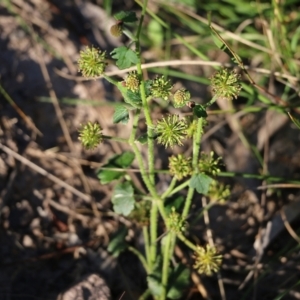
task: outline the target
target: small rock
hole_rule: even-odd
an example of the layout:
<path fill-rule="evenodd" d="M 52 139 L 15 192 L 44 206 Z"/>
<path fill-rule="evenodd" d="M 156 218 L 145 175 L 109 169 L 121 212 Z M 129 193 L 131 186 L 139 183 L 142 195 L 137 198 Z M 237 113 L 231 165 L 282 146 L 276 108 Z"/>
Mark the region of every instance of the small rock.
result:
<path fill-rule="evenodd" d="M 79 300 L 77 299 L 84 300 L 110 300 L 111 298 L 110 291 L 108 286 L 103 278 L 96 274 L 92 274 L 85 277 L 78 283 L 63 293 L 58 296 L 57 300 Z"/>

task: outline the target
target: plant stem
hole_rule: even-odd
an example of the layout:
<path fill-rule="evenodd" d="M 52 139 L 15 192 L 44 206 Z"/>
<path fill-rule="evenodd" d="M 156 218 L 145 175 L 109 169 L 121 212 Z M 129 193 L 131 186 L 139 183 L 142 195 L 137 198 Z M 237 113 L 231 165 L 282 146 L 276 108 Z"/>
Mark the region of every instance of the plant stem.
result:
<path fill-rule="evenodd" d="M 136 248 L 129 246 L 128 249 L 129 250 L 132 252 L 138 257 L 142 264 L 144 268 L 148 275 L 149 271 L 149 270 L 147 262 L 145 258 Z"/>
<path fill-rule="evenodd" d="M 136 54 L 138 59 L 137 66 L 137 72 L 141 79 L 140 90 L 142 100 L 142 104 L 147 126 L 148 146 L 148 167 L 150 180 L 153 185 L 155 183 L 154 176 L 154 141 L 153 134 L 154 136 L 153 128 L 153 124 L 148 103 L 146 96 L 145 82 L 144 82 L 142 69 L 142 65 L 140 49 L 140 43 L 139 38 L 145 13 L 146 13 L 147 4 L 148 0 L 144 0 L 142 8 L 142 12 L 138 28 L 136 36 Z"/>
<path fill-rule="evenodd" d="M 155 262 L 157 254 L 157 235 L 158 215 L 158 209 L 157 205 L 156 200 L 153 200 L 152 202 L 152 206 L 150 212 L 150 256 L 151 270 Z"/>
<path fill-rule="evenodd" d="M 189 186 L 185 203 L 184 208 L 182 212 L 182 218 L 185 219 L 187 218 L 190 206 L 191 206 L 192 199 L 194 194 L 194 188 L 193 188 Z"/>
<path fill-rule="evenodd" d="M 146 259 L 148 263 L 149 268 L 151 269 L 149 264 L 150 262 L 150 248 L 149 239 L 148 226 L 143 226 L 142 231 L 143 229 L 144 244 L 145 242 L 145 249 Z"/>
<path fill-rule="evenodd" d="M 143 77 L 141 56 L 140 49 L 140 43 L 139 39 L 145 13 L 146 14 L 147 0 L 145 0 L 143 4 L 141 16 L 136 36 L 136 54 L 138 59 L 137 66 L 137 72 L 141 80 L 140 89 L 140 93 L 142 101 L 142 106 L 146 121 L 147 127 L 147 133 L 148 139 L 147 143 L 148 153 L 148 173 L 146 177 L 145 172 L 143 178 L 146 184 L 149 191 L 153 197 L 151 210 L 150 213 L 150 257 L 148 261 L 149 267 L 151 271 L 155 261 L 157 253 L 157 247 L 156 243 L 157 237 L 158 210 L 157 202 L 159 198 L 155 189 L 154 166 L 154 142 L 153 135 L 154 137 L 153 124 L 149 106 L 146 95 L 145 82 Z"/>
<path fill-rule="evenodd" d="M 151 294 L 151 293 L 150 289 L 147 289 L 139 298 L 139 300 L 146 300 Z"/>
<path fill-rule="evenodd" d="M 206 108 L 210 106 L 214 103 L 216 102 L 217 98 L 217 96 L 213 96 L 213 98 L 208 102 L 204 105 L 204 108 Z"/>
<path fill-rule="evenodd" d="M 162 194 L 161 198 L 162 200 L 168 197 L 173 190 L 177 182 L 177 181 L 176 177 L 173 177 L 171 182 L 169 186 L 166 191 Z"/>
<path fill-rule="evenodd" d="M 184 236 L 180 233 L 178 233 L 177 236 L 185 245 L 194 251 L 196 251 L 197 247 Z"/>
<path fill-rule="evenodd" d="M 135 142 L 130 143 L 130 144 L 134 152 L 139 165 L 139 167 L 143 181 L 144 182 L 152 197 L 152 198 L 157 199 L 159 199 L 159 197 L 156 190 L 155 189 L 154 185 L 151 183 L 145 168 L 142 155 L 137 146 Z"/>
<path fill-rule="evenodd" d="M 138 122 L 140 117 L 140 114 L 141 110 L 139 109 L 137 109 L 135 115 L 134 113 L 133 119 L 132 130 L 130 135 L 129 142 L 130 144 L 134 143 L 135 138 L 138 126 Z"/>
<path fill-rule="evenodd" d="M 187 186 L 189 185 L 190 180 L 188 180 L 179 185 L 171 191 L 168 195 L 169 196 L 170 196 L 182 190 Z"/>
<path fill-rule="evenodd" d="M 165 300 L 167 295 L 167 289 L 169 270 L 170 253 L 170 249 L 172 238 L 172 234 L 170 231 L 165 238 L 164 236 L 163 251 L 163 258 L 162 277 L 162 287 L 161 300 Z"/>
<path fill-rule="evenodd" d="M 115 137 L 105 135 L 101 136 L 103 137 L 103 139 L 109 140 L 113 140 L 119 142 L 128 143 L 128 139 L 123 138 Z"/>
<path fill-rule="evenodd" d="M 198 162 L 200 147 L 200 142 L 202 137 L 203 129 L 203 118 L 198 118 L 197 127 L 193 137 L 193 157 L 192 159 L 193 173 L 196 174 L 198 173 Z M 186 219 L 187 216 L 190 209 L 191 204 L 194 193 L 194 188 L 190 187 L 189 187 L 188 191 L 187 196 L 182 214 L 182 219 Z"/>
<path fill-rule="evenodd" d="M 107 81 L 116 86 L 118 86 L 118 82 L 105 74 L 101 75 L 103 76 L 103 79 L 104 77 Z"/>

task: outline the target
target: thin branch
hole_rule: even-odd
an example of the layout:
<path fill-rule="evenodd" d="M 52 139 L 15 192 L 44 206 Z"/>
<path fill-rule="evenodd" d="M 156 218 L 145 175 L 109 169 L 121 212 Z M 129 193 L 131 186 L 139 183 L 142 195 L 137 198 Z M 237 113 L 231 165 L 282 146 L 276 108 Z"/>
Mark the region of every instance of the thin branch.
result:
<path fill-rule="evenodd" d="M 27 166 L 43 176 L 47 177 L 50 180 L 73 193 L 75 195 L 81 198 L 90 204 L 91 198 L 90 196 L 83 193 L 76 189 L 57 177 L 53 175 L 44 169 L 35 164 L 31 162 L 26 158 L 22 156 L 6 146 L 1 143 L 0 144 L 0 149 L 9 155 L 10 155 L 23 164 Z"/>
<path fill-rule="evenodd" d="M 172 67 L 188 65 L 192 65 L 209 66 L 214 67 L 218 66 L 229 67 L 235 67 L 236 65 L 228 63 L 224 63 L 212 61 L 196 60 L 171 60 L 167 61 L 155 62 L 143 64 L 141 66 L 143 70 L 146 69 L 161 67 Z M 268 75 L 272 74 L 276 77 L 286 78 L 286 79 L 299 81 L 300 80 L 296 77 L 278 72 L 273 72 L 269 70 L 261 68 L 255 68 L 248 66 L 244 66 L 246 70 L 253 71 L 259 73 Z M 58 69 L 55 69 L 55 72 L 60 76 L 67 79 L 79 81 L 88 81 L 91 79 L 79 76 L 74 76 L 66 73 Z M 122 75 L 137 69 L 136 67 L 131 67 L 126 69 L 120 70 L 116 70 L 110 71 L 105 73 L 105 75 L 110 76 Z M 99 76 L 94 79 L 99 79 L 104 76 Z"/>

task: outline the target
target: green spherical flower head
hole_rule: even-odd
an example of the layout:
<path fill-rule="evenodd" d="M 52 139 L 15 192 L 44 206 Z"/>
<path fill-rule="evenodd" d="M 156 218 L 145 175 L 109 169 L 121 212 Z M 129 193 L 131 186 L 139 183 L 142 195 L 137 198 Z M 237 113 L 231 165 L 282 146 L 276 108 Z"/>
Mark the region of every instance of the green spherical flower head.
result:
<path fill-rule="evenodd" d="M 206 174 L 210 176 L 215 176 L 219 173 L 221 172 L 220 166 L 221 168 L 221 161 L 220 163 L 221 157 L 218 157 L 216 160 L 214 157 L 214 152 L 212 151 L 211 150 L 210 154 L 202 153 L 199 161 L 199 168 L 201 172 Z"/>
<path fill-rule="evenodd" d="M 168 118 L 163 118 L 163 119 L 157 122 L 156 129 L 156 133 L 158 134 L 158 138 L 157 139 L 158 143 L 163 144 L 166 148 L 168 147 L 172 147 L 176 145 L 183 145 L 182 140 L 186 137 L 186 133 L 187 125 L 185 119 L 180 120 L 178 115 L 170 115 L 166 117 Z"/>
<path fill-rule="evenodd" d="M 191 175 L 192 171 L 192 164 L 190 156 L 189 158 L 184 157 L 182 154 L 180 154 L 176 156 L 174 155 L 169 158 L 169 168 L 171 175 L 175 176 L 178 180 L 182 180 L 181 179 L 190 175 Z"/>
<path fill-rule="evenodd" d="M 135 207 L 128 217 L 131 220 L 141 226 L 148 226 L 149 224 L 150 215 L 151 203 L 150 201 L 140 201 L 135 204 Z"/>
<path fill-rule="evenodd" d="M 238 75 L 234 70 L 231 71 L 227 69 L 220 69 L 216 74 L 211 77 L 211 84 L 212 92 L 215 96 L 226 99 L 231 100 L 234 98 L 236 99 L 238 96 L 241 90 L 240 77 L 239 73 Z"/>
<path fill-rule="evenodd" d="M 174 105 L 175 108 L 179 108 L 185 106 L 189 102 L 191 97 L 190 93 L 187 89 L 183 88 L 181 88 L 175 92 L 173 97 Z"/>
<path fill-rule="evenodd" d="M 222 262 L 222 256 L 217 254 L 217 249 L 214 247 L 209 246 L 211 245 L 206 245 L 206 248 L 199 246 L 197 246 L 197 248 L 195 252 L 193 257 L 195 260 L 195 262 L 193 266 L 197 270 L 199 274 L 204 274 L 208 276 L 212 275 L 214 272 L 218 272 L 220 268 L 220 266 Z"/>
<path fill-rule="evenodd" d="M 82 127 L 78 130 L 79 132 L 79 139 L 84 147 L 89 150 L 95 148 L 102 142 L 103 138 L 102 134 L 102 130 L 99 124 L 97 123 L 88 122 L 87 124 L 83 125 L 80 126 Z"/>
<path fill-rule="evenodd" d="M 219 182 L 220 181 L 214 180 L 213 180 L 210 185 L 209 188 L 207 195 L 208 196 L 210 197 L 210 202 L 212 202 L 225 203 L 226 201 L 229 197 L 231 193 L 230 190 L 230 186 Z"/>
<path fill-rule="evenodd" d="M 104 50 L 103 52 L 96 48 L 92 47 L 88 47 L 84 50 L 80 51 L 80 57 L 78 61 L 78 69 L 82 74 L 85 77 L 90 78 L 94 78 L 99 76 L 103 74 L 105 70 L 106 64 L 105 59 L 106 53 Z"/>
<path fill-rule="evenodd" d="M 125 80 L 125 84 L 126 88 L 127 88 L 133 92 L 137 92 L 139 90 L 140 82 L 139 77 L 136 71 L 134 71 L 129 73 Z"/>
<path fill-rule="evenodd" d="M 123 23 L 121 22 L 119 22 L 111 26 L 110 31 L 110 32 L 112 35 L 112 36 L 116 37 L 120 37 L 123 33 Z"/>
<path fill-rule="evenodd" d="M 168 217 L 167 219 L 168 227 L 171 232 L 178 233 L 184 232 L 186 228 L 187 224 L 181 216 L 181 215 L 176 212 L 174 207 L 172 207 L 171 212 Z"/>
<path fill-rule="evenodd" d="M 168 97 L 172 94 L 171 92 L 171 88 L 172 90 L 173 86 L 170 80 L 165 79 L 164 76 L 160 76 L 162 77 L 157 77 L 157 78 L 153 80 L 151 88 L 151 93 L 153 97 L 157 98 L 161 98 L 166 101 L 170 98 Z"/>

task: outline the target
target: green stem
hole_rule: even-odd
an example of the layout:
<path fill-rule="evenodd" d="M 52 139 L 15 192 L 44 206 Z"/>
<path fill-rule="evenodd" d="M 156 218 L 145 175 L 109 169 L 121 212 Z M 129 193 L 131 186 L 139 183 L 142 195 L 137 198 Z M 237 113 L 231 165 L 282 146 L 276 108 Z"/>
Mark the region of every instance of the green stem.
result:
<path fill-rule="evenodd" d="M 141 17 L 140 20 L 136 36 L 136 54 L 138 59 L 137 66 L 137 72 L 140 78 L 141 78 L 140 91 L 142 102 L 142 106 L 146 121 L 147 127 L 147 133 L 148 141 L 147 139 L 148 157 L 148 166 L 147 183 L 147 187 L 152 196 L 154 196 L 152 201 L 152 205 L 150 213 L 150 270 L 153 266 L 157 255 L 157 248 L 156 239 L 157 241 L 158 211 L 157 202 L 159 198 L 155 189 L 154 154 L 154 137 L 153 124 L 150 111 L 149 105 L 147 100 L 146 93 L 145 82 L 143 78 L 142 65 L 140 49 L 140 41 L 139 39 L 145 13 L 146 13 L 147 4 L 148 0 L 145 0 L 143 4 Z"/>
<path fill-rule="evenodd" d="M 182 218 L 185 219 L 187 218 L 190 206 L 191 206 L 192 199 L 194 194 L 194 188 L 190 187 L 189 188 L 187 194 L 187 196 L 185 202 L 184 208 L 182 212 Z"/>
<path fill-rule="evenodd" d="M 147 262 L 145 258 L 136 248 L 129 246 L 128 249 L 129 250 L 132 252 L 138 257 L 147 273 L 148 275 L 149 273 L 149 268 Z"/>
<path fill-rule="evenodd" d="M 166 227 L 168 223 L 167 222 L 167 217 L 163 203 L 164 202 L 160 199 L 158 199 L 157 202 L 156 201 L 161 217 L 162 215 L 162 217 L 164 221 Z M 167 229 L 168 231 L 168 226 Z"/>
<path fill-rule="evenodd" d="M 148 228 L 147 226 L 143 226 L 142 231 L 143 229 L 143 234 L 145 246 L 145 250 L 146 258 L 149 268 L 150 269 L 151 269 L 150 266 L 150 252 L 149 235 Z"/>
<path fill-rule="evenodd" d="M 147 126 L 148 146 L 148 167 L 150 180 L 152 184 L 155 184 L 154 175 L 154 137 L 153 124 L 152 120 L 149 106 L 146 95 L 145 83 L 143 79 L 142 65 L 140 49 L 140 43 L 139 38 L 142 27 L 143 21 L 147 6 L 148 0 L 144 0 L 142 8 L 142 12 L 138 28 L 136 36 L 136 54 L 138 59 L 137 68 L 137 72 L 141 79 L 140 90 L 142 101 L 143 110 L 145 117 Z"/>
<path fill-rule="evenodd" d="M 200 144 L 203 132 L 203 118 L 198 118 L 197 127 L 195 134 L 194 132 L 193 141 L 193 153 L 192 164 L 194 172 L 198 173 L 198 163 L 200 147 Z"/>
<path fill-rule="evenodd" d="M 152 269 L 155 263 L 156 258 L 157 254 L 157 235 L 158 215 L 158 209 L 157 205 L 156 200 L 153 200 L 152 202 L 152 206 L 150 212 L 150 242 L 151 240 L 150 249 L 150 268 Z"/>
<path fill-rule="evenodd" d="M 116 141 L 119 142 L 128 143 L 128 139 L 123 138 L 115 137 L 105 135 L 101 136 L 103 137 L 103 139 Z"/>
<path fill-rule="evenodd" d="M 129 143 L 131 144 L 134 143 L 135 138 L 138 127 L 139 117 L 140 119 L 140 114 L 141 110 L 139 109 L 137 109 L 133 117 L 133 121 L 131 134 L 129 139 Z"/>
<path fill-rule="evenodd" d="M 167 295 L 167 289 L 169 270 L 170 254 L 170 250 L 172 239 L 172 235 L 173 235 L 170 231 L 164 239 L 163 248 L 163 257 L 162 276 L 162 287 L 161 300 L 165 300 Z"/>
<path fill-rule="evenodd" d="M 145 300 L 149 297 L 151 296 L 151 292 L 150 289 L 147 289 L 139 298 L 139 300 Z"/>
<path fill-rule="evenodd" d="M 169 196 L 170 196 L 182 190 L 189 185 L 190 180 L 188 180 L 179 185 L 171 191 L 168 195 Z"/>
<path fill-rule="evenodd" d="M 166 191 L 162 194 L 161 198 L 162 200 L 166 198 L 170 195 L 174 188 L 177 182 L 177 179 L 174 177 L 173 177 L 171 182 L 169 186 Z"/>
<path fill-rule="evenodd" d="M 105 74 L 102 74 L 103 78 L 104 78 L 109 82 L 114 85 L 118 87 L 118 81 L 115 80 Z"/>
<path fill-rule="evenodd" d="M 150 249 L 150 260 L 152 268 L 154 264 L 157 256 L 157 239 L 158 211 L 158 209 L 163 219 L 165 224 L 167 225 L 167 217 L 164 209 L 163 202 L 160 198 L 157 198 L 152 200 L 152 207 L 150 213 L 150 236 L 151 240 Z"/>
<path fill-rule="evenodd" d="M 144 17 L 146 12 L 148 0 L 144 0 L 143 4 L 142 5 L 142 11 L 140 20 L 137 31 L 136 36 L 137 46 L 139 46 L 139 39 L 142 27 Z"/>
<path fill-rule="evenodd" d="M 130 144 L 134 152 L 139 165 L 139 167 L 143 181 L 145 184 L 152 197 L 155 199 L 159 199 L 159 197 L 155 188 L 153 184 L 151 183 L 145 168 L 142 155 L 137 146 L 135 142 L 130 143 Z"/>
<path fill-rule="evenodd" d="M 180 233 L 178 233 L 177 236 L 185 245 L 194 251 L 196 251 L 197 248 L 196 245 L 195 245 L 191 242 L 183 235 Z"/>
<path fill-rule="evenodd" d="M 201 140 L 203 131 L 203 118 L 198 118 L 197 127 L 193 137 L 193 152 L 192 165 L 194 172 L 194 174 L 197 174 L 199 170 L 198 169 L 198 161 L 199 157 L 200 145 Z M 194 193 L 194 188 L 190 187 L 189 187 L 187 196 L 182 214 L 182 219 L 186 219 L 187 216 L 191 206 L 192 200 Z"/>
<path fill-rule="evenodd" d="M 221 172 L 217 175 L 220 177 L 240 177 L 248 179 L 256 179 L 265 180 L 269 182 L 278 182 L 282 181 L 286 183 L 294 183 L 299 184 L 300 182 L 299 180 L 293 180 L 282 177 L 278 177 L 270 175 L 263 175 L 247 173 L 229 172 Z"/>
<path fill-rule="evenodd" d="M 206 108 L 210 106 L 214 103 L 216 102 L 217 98 L 217 96 L 213 96 L 213 98 L 202 107 Z"/>

